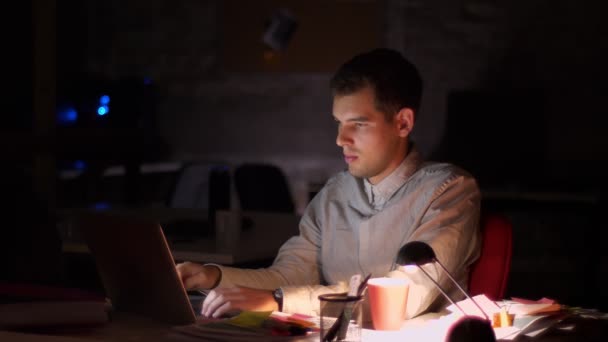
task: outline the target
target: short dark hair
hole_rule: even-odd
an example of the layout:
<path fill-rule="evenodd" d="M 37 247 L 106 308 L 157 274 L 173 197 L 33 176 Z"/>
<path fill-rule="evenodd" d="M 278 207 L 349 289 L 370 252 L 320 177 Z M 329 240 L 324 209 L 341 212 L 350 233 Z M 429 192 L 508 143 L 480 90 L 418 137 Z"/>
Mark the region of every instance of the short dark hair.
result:
<path fill-rule="evenodd" d="M 342 65 L 331 79 L 330 86 L 334 96 L 349 95 L 367 86 L 371 86 L 375 95 L 375 105 L 378 110 L 384 113 L 387 121 L 391 121 L 394 114 L 405 107 L 412 109 L 417 117 L 422 95 L 422 80 L 417 68 L 397 51 L 384 48 L 377 48 L 357 55 Z"/>

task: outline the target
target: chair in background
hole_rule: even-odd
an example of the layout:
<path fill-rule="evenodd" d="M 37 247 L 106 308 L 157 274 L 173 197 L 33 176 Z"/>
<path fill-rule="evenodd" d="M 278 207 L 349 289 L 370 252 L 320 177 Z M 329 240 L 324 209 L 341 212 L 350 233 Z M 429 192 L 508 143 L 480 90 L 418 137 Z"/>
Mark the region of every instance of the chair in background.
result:
<path fill-rule="evenodd" d="M 228 209 L 230 205 L 230 182 L 229 167 L 223 164 L 207 163 L 202 162 L 200 163 L 191 163 L 184 166 L 180 172 L 173 191 L 169 200 L 168 206 L 172 208 L 192 208 L 209 210 L 222 209 Z"/>
<path fill-rule="evenodd" d="M 267 164 L 242 164 L 235 169 L 234 176 L 235 187 L 238 196 L 241 209 L 245 211 L 256 211 L 271 212 L 294 213 L 295 207 L 285 175 L 279 167 Z"/>
<path fill-rule="evenodd" d="M 162 222 L 167 234 L 173 236 L 178 236 L 186 238 L 190 237 L 194 238 L 213 234 L 213 228 L 215 221 L 215 214 L 217 210 L 226 210 L 230 208 L 230 197 L 231 179 L 229 166 L 222 164 L 205 162 L 189 163 L 183 167 L 178 177 L 173 191 L 167 204 L 171 208 L 180 208 L 199 209 L 207 211 L 207 219 L 203 221 L 199 219 L 175 219 L 168 222 Z"/>
<path fill-rule="evenodd" d="M 493 300 L 499 300 L 504 298 L 509 275 L 512 255 L 512 224 L 507 218 L 497 214 L 488 214 L 482 216 L 481 222 L 482 244 L 480 257 L 473 265 L 471 270 L 469 282 L 469 291 L 472 296 L 480 294 L 484 294 L 489 298 Z"/>
<path fill-rule="evenodd" d="M 177 178 L 173 191 L 170 196 L 168 203 L 168 207 L 173 208 L 208 208 L 208 196 L 210 165 L 208 164 L 195 163 L 183 166 Z"/>

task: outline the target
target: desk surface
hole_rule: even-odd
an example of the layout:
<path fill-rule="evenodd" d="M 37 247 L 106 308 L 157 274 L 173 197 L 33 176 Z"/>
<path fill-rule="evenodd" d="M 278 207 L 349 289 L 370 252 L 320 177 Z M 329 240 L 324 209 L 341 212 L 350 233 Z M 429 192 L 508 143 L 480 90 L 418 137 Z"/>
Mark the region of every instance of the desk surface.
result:
<path fill-rule="evenodd" d="M 285 241 L 298 233 L 299 216 L 287 214 L 254 212 L 244 212 L 242 216 L 251 220 L 251 226 L 241 230 L 239 238 L 232 244 L 220 244 L 215 237 L 201 238 L 191 241 L 168 240 L 175 261 L 187 261 L 217 263 L 227 265 L 240 264 L 275 258 L 278 250 Z M 125 211 L 116 212 L 121 215 L 127 215 L 162 222 L 169 220 L 184 219 L 207 218 L 206 211 L 182 209 L 175 210 L 166 209 L 159 210 Z M 63 251 L 70 253 L 88 253 L 88 247 L 75 235 L 68 235 L 64 234 Z M 75 215 L 82 211 L 75 211 L 70 213 L 63 213 L 68 217 Z"/>
<path fill-rule="evenodd" d="M 60 342 L 113 341 L 117 342 L 138 341 L 164 342 L 173 341 L 185 341 L 177 335 L 169 335 L 171 327 L 155 321 L 133 315 L 121 313 L 113 313 L 112 321 L 106 325 L 77 333 L 69 333 L 53 335 L 46 335 L 0 331 L 0 341 L 31 342 L 35 341 L 48 342 Z M 515 341 L 542 341 L 546 342 L 571 341 L 604 341 L 608 333 L 608 320 L 588 318 L 573 316 L 556 325 L 546 332 L 536 337 L 519 336 Z M 395 332 L 364 329 L 362 338 L 364 342 L 385 341 L 416 341 L 421 340 L 436 341 L 435 336 L 443 336 L 440 332 L 436 331 L 428 333 L 429 329 L 425 329 L 425 325 L 431 320 L 437 319 L 440 315 L 432 313 L 404 322 L 404 329 Z M 318 336 L 314 335 L 304 341 L 317 341 Z"/>
<path fill-rule="evenodd" d="M 138 341 L 148 341 L 152 342 L 171 341 L 168 336 L 169 326 L 158 322 L 134 315 L 119 313 L 113 313 L 111 322 L 101 326 L 75 332 L 69 331 L 50 335 L 44 334 L 25 333 L 6 331 L 0 331 L 0 341 L 31 342 L 37 341 L 44 342 L 56 342 L 63 341 L 68 342 L 101 341 L 113 341 L 117 342 Z"/>

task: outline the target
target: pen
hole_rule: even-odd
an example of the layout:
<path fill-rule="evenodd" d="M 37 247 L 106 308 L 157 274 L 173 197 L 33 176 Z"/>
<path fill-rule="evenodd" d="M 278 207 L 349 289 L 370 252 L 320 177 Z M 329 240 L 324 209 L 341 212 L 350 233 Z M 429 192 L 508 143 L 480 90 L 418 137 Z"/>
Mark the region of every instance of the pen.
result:
<path fill-rule="evenodd" d="M 337 335 L 337 340 L 340 341 L 345 339 L 352 313 L 358 304 L 358 302 L 354 303 L 347 303 L 337 319 L 327 332 L 322 341 L 332 341 Z M 361 296 L 367 287 L 367 282 L 371 276 L 369 273 L 360 283 L 361 275 L 357 274 L 351 277 L 349 285 L 349 291 L 347 295 L 348 298 L 356 298 Z"/>
<path fill-rule="evenodd" d="M 360 279 L 360 275 L 353 276 L 351 279 L 350 289 L 347 297 L 361 297 L 363 293 L 367 287 L 367 282 L 371 276 L 369 273 L 361 282 Z M 341 326 L 338 335 L 338 341 L 345 340 L 352 313 L 359 303 L 357 302 L 353 303 L 347 303 L 342 320 Z"/>

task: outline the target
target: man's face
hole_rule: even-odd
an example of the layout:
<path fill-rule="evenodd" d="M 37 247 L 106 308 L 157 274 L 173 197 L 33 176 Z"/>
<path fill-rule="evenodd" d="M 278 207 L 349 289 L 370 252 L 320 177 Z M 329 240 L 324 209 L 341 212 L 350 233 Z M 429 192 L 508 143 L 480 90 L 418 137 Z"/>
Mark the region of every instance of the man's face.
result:
<path fill-rule="evenodd" d="M 342 147 L 345 160 L 348 165 L 349 171 L 355 177 L 367 178 L 372 184 L 376 184 L 390 174 L 402 161 L 406 152 L 406 140 L 403 136 L 398 120 L 387 121 L 384 114 L 376 109 L 374 105 L 375 96 L 372 88 L 366 87 L 352 94 L 335 96 L 333 103 L 333 115 L 338 124 L 338 132 L 336 142 L 338 146 Z"/>

